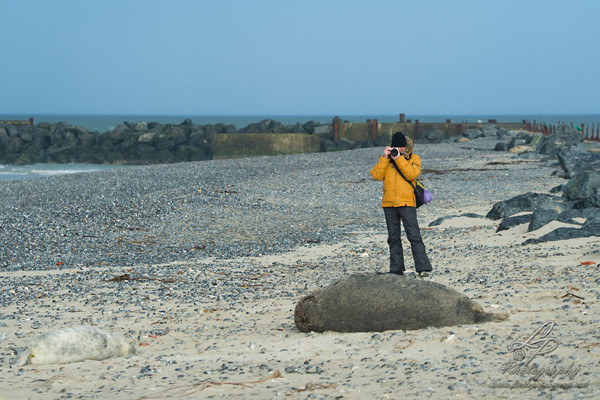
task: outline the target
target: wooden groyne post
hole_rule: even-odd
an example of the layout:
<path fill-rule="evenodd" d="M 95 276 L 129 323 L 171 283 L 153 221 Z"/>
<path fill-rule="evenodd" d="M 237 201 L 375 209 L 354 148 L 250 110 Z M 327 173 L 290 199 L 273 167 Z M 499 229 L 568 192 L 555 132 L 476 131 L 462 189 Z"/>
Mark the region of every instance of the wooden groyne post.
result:
<path fill-rule="evenodd" d="M 600 141 L 600 123 L 594 124 L 593 122 L 591 125 L 591 137 L 590 134 L 590 128 L 588 124 L 587 126 L 583 123 L 579 126 L 581 126 L 581 129 L 582 135 L 585 131 L 585 139 L 588 140 L 596 141 Z"/>
<path fill-rule="evenodd" d="M 372 121 L 371 132 L 371 138 L 374 142 L 377 139 L 378 135 L 378 121 L 377 119 L 373 119 Z"/>
<path fill-rule="evenodd" d="M 0 124 L 19 125 L 34 125 L 34 119 L 35 118 L 31 117 L 27 120 L 0 120 Z"/>
<path fill-rule="evenodd" d="M 556 125 L 549 125 L 545 123 L 537 123 L 534 119 L 533 123 L 526 120 L 523 120 L 523 123 L 526 130 L 530 132 L 539 132 L 543 134 L 545 136 L 547 136 L 556 131 Z"/>
<path fill-rule="evenodd" d="M 339 141 L 339 136 L 340 122 L 341 122 L 339 117 L 335 117 L 333 121 L 334 133 L 334 143 L 337 143 L 338 139 Z"/>

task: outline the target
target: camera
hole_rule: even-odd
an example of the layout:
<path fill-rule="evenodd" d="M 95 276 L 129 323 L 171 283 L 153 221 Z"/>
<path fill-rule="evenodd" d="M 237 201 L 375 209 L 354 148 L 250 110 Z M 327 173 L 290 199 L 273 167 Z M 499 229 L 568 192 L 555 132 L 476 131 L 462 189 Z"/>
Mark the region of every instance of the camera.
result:
<path fill-rule="evenodd" d="M 397 148 L 392 148 L 390 152 L 390 154 L 393 158 L 394 157 L 398 156 L 399 152 L 399 149 Z"/>

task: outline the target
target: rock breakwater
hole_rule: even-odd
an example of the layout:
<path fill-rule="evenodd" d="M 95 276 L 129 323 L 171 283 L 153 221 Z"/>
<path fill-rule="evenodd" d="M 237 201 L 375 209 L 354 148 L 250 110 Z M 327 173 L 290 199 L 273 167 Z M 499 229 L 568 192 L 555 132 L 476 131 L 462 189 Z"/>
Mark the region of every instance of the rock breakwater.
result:
<path fill-rule="evenodd" d="M 287 126 L 272 120 L 264 120 L 247 126 L 238 130 L 234 125 L 217 124 L 197 125 L 188 119 L 179 124 L 164 124 L 140 121 L 135 123 L 125 122 L 114 129 L 106 132 L 89 131 L 83 127 L 70 125 L 65 122 L 55 123 L 41 123 L 34 125 L 0 125 L 0 163 L 19 165 L 39 163 L 76 163 L 138 165 L 209 160 L 213 158 L 213 145 L 216 135 L 230 133 L 271 133 L 275 134 L 290 133 L 314 134 L 326 141 L 333 134 L 331 124 L 322 125 L 314 121 Z"/>

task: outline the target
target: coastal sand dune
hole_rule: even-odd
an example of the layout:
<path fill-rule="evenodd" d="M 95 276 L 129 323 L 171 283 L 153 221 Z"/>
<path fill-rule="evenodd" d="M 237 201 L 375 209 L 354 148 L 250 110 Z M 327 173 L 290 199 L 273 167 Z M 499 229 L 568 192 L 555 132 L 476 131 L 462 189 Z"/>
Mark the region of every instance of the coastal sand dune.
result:
<path fill-rule="evenodd" d="M 383 214 L 380 208 L 381 183 L 370 180 L 368 173 L 382 149 L 128 168 L 123 170 L 0 183 L 2 197 L 0 294 L 0 398 L 109 398 L 120 399 L 209 398 L 380 398 L 593 398 L 598 389 L 600 353 L 598 270 L 600 244 L 596 237 L 526 245 L 525 240 L 543 235 L 550 226 L 530 233 L 521 225 L 496 234 L 497 221 L 463 216 L 469 213 L 485 216 L 494 203 L 527 192 L 546 192 L 565 181 L 551 174 L 557 168 L 544 162 L 517 158 L 513 154 L 492 152 L 493 142 L 479 140 L 461 144 L 416 145 L 426 171 L 421 178 L 434 195 L 434 202 L 419 208 L 419 220 L 434 270 L 433 279 L 476 300 L 486 312 L 509 312 L 511 317 L 503 322 L 417 330 L 352 333 L 301 333 L 294 327 L 293 312 L 298 299 L 347 275 L 387 270 L 388 255 Z M 11 365 L 34 337 L 46 331 L 88 324 L 123 336 L 137 347 L 137 354 L 99 361 L 17 367 Z M 528 369 L 516 369 L 514 345 L 525 342 L 550 320 L 552 330 L 543 338 L 559 342 L 552 352 L 535 356 Z M 443 216 L 453 216 L 435 227 L 428 224 Z M 412 257 L 407 249 L 407 268 L 412 271 Z M 529 358 L 535 349 L 525 349 Z"/>

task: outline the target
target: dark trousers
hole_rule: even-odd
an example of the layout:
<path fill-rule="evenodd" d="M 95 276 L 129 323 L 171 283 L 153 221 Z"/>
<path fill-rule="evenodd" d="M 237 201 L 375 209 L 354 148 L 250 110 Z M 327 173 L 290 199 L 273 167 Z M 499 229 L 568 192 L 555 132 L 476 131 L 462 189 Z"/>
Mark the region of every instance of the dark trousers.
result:
<path fill-rule="evenodd" d="M 405 270 L 401 233 L 401 220 L 411 246 L 416 272 L 427 271 L 431 271 L 432 267 L 426 252 L 418 224 L 417 217 L 416 208 L 412 207 L 383 207 L 384 211 L 388 233 L 388 242 L 390 250 L 390 272 L 401 272 Z"/>

